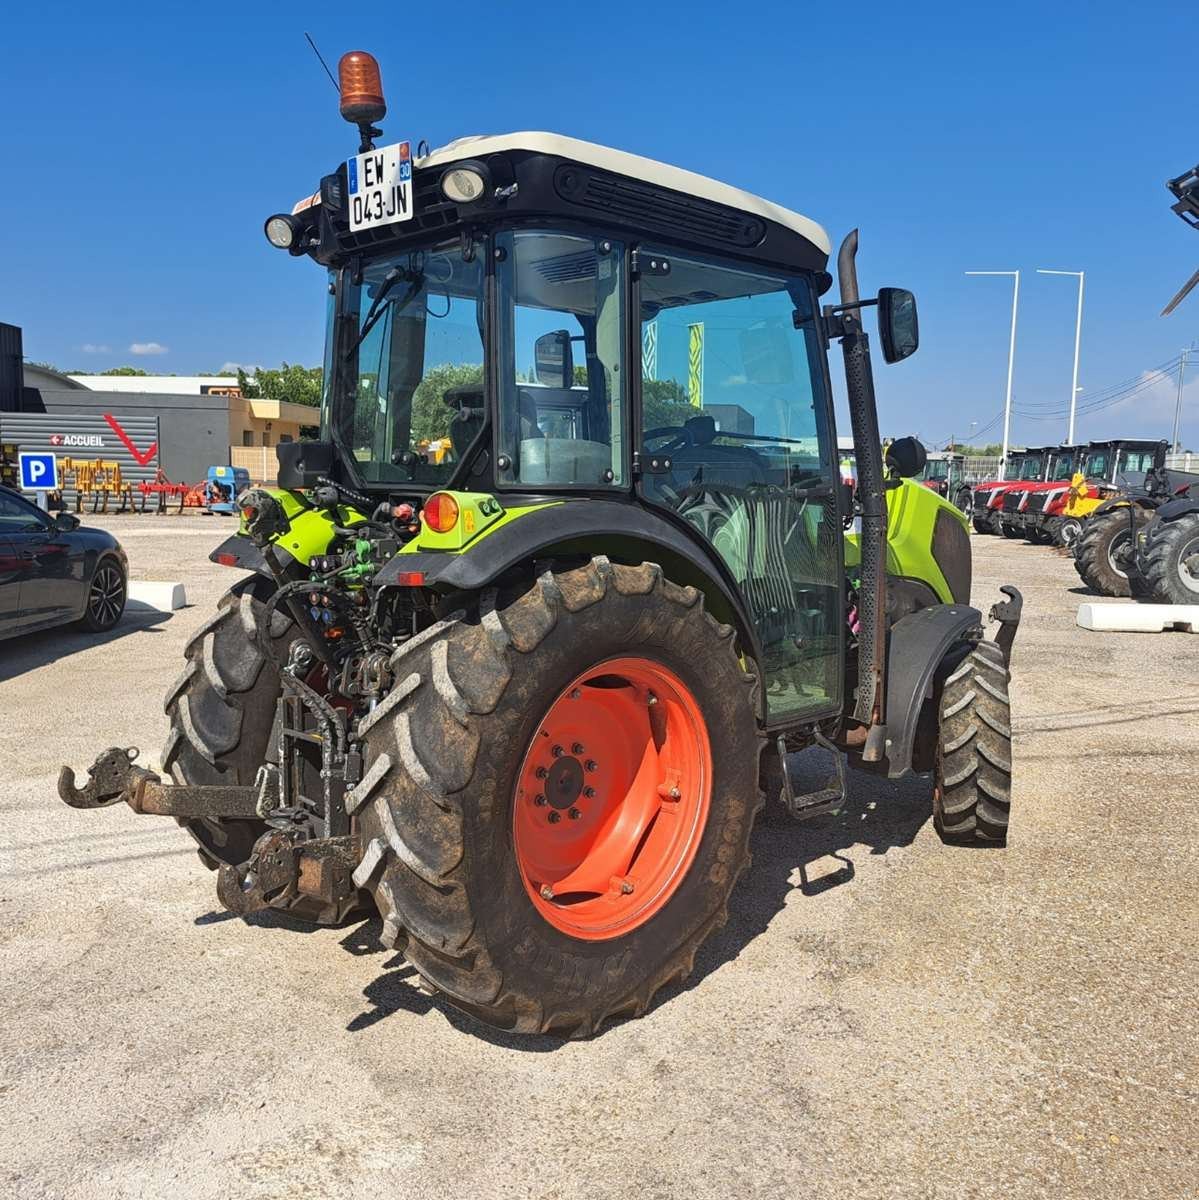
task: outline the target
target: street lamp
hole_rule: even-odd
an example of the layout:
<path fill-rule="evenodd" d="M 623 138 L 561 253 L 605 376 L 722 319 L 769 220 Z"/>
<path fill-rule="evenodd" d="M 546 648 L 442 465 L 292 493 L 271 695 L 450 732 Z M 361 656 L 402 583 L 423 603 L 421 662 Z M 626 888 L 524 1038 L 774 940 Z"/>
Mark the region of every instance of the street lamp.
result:
<path fill-rule="evenodd" d="M 1074 444 L 1075 416 L 1077 393 L 1082 390 L 1078 385 L 1080 345 L 1085 273 L 1081 271 L 1069 271 L 1046 269 L 1037 269 L 1038 273 L 1054 275 L 1074 276 L 1078 277 L 1078 295 L 1072 388 L 1070 400 L 1067 444 Z"/>
<path fill-rule="evenodd" d="M 1005 478 L 1006 462 L 1008 455 L 1014 360 L 1020 270 L 1013 271 L 966 271 L 966 275 L 995 275 L 1012 276 L 1014 280 L 1006 394 L 1004 416 L 1003 446 L 999 475 L 1001 481 Z"/>

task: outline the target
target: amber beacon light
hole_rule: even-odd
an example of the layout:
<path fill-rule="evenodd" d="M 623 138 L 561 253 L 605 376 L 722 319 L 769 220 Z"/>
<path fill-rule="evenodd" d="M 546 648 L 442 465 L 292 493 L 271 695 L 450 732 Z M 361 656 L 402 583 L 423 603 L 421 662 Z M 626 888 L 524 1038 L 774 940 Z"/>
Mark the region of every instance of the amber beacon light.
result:
<path fill-rule="evenodd" d="M 379 65 L 371 54 L 361 51 L 351 51 L 341 57 L 338 68 L 340 93 L 340 113 L 346 121 L 360 125 L 373 123 L 382 119 L 386 113 L 386 104 L 384 99 Z"/>

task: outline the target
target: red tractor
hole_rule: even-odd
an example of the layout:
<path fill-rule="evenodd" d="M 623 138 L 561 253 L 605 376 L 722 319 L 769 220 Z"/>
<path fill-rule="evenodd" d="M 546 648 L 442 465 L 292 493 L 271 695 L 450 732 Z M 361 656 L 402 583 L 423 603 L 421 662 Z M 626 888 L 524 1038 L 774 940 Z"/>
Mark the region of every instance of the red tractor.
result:
<path fill-rule="evenodd" d="M 1019 483 L 1043 480 L 1049 463 L 1050 448 L 1031 448 L 1026 450 L 1009 452 L 1003 479 L 987 480 L 974 485 L 971 516 L 975 532 L 1018 536 L 1018 531 L 1012 526 L 1004 527 L 1003 503 L 1006 492 Z"/>
<path fill-rule="evenodd" d="M 1021 482 L 1007 489 L 1003 494 L 1000 511 L 1002 531 L 1009 537 L 1022 537 L 1033 542 L 1042 542 L 1042 533 L 1036 520 L 1047 497 L 1063 490 L 1068 490 L 1072 478 L 1082 467 L 1087 447 L 1080 445 L 1061 445 L 1048 449 L 1048 460 L 1041 479 Z"/>

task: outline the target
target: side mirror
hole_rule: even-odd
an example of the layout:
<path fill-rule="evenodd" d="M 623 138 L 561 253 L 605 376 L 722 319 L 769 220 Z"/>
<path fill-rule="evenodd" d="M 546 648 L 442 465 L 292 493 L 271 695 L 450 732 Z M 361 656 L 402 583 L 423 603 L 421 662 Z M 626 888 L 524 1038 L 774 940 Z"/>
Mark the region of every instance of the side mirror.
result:
<path fill-rule="evenodd" d="M 555 330 L 542 335 L 536 339 L 534 350 L 534 370 L 536 383 L 546 386 L 567 389 L 573 385 L 574 375 L 571 339 L 568 330 Z"/>
<path fill-rule="evenodd" d="M 292 442 L 276 444 L 276 453 L 279 465 L 277 478 L 279 487 L 288 490 L 308 490 L 318 486 L 321 477 L 328 477 L 332 472 L 334 461 L 334 445 L 330 442 Z"/>
<path fill-rule="evenodd" d="M 65 511 L 59 511 L 55 516 L 53 520 L 54 527 L 57 531 L 65 533 L 71 532 L 80 527 L 81 522 L 78 516 L 72 513 Z"/>
<path fill-rule="evenodd" d="M 891 443 L 886 453 L 886 467 L 901 478 L 912 478 L 920 474 L 927 462 L 927 452 L 922 443 L 914 437 L 909 436 L 897 439 Z"/>
<path fill-rule="evenodd" d="M 915 297 L 910 290 L 895 288 L 881 288 L 878 297 L 879 330 L 884 359 L 888 363 L 899 362 L 915 353 L 919 343 L 918 321 Z"/>

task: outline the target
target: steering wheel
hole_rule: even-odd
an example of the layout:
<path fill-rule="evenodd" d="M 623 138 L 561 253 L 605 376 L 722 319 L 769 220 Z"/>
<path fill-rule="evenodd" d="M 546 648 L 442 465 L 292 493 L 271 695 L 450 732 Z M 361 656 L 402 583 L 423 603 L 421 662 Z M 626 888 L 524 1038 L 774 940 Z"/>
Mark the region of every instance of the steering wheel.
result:
<path fill-rule="evenodd" d="M 674 435 L 671 441 L 659 448 L 657 452 L 664 453 L 694 444 L 690 431 L 684 426 L 665 426 L 646 431 L 643 435 L 643 441 L 647 442 L 654 438 Z"/>

